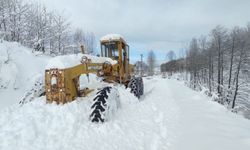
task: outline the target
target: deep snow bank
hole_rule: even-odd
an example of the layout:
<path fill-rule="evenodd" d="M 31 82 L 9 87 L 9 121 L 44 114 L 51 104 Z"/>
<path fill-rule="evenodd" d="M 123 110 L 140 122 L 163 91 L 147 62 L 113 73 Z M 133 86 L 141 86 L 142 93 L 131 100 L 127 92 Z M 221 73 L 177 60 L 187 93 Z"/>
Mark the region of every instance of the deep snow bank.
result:
<path fill-rule="evenodd" d="M 41 97 L 29 103 L 24 104 L 22 107 L 12 106 L 0 112 L 0 149 L 27 150 L 39 149 L 42 150 L 63 150 L 74 149 L 72 150 L 81 149 L 110 149 L 112 146 L 112 140 L 117 133 L 122 132 L 118 125 L 122 122 L 114 123 L 119 117 L 119 112 L 113 115 L 106 124 L 95 124 L 90 122 L 89 117 L 91 110 L 92 101 L 96 91 L 91 93 L 88 97 L 80 98 L 70 103 L 62 105 L 50 104 L 46 104 L 45 97 Z M 130 105 L 139 103 L 138 100 L 127 90 L 126 90 L 121 86 L 117 86 L 118 92 L 122 95 L 121 100 L 121 109 L 118 110 L 124 109 Z M 123 137 L 119 136 L 119 140 Z"/>
<path fill-rule="evenodd" d="M 28 86 L 30 86 L 26 84 L 35 78 L 34 77 L 38 76 L 44 72 L 45 64 L 47 64 L 49 57 L 45 56 L 41 56 L 37 53 L 32 53 L 32 50 L 22 46 L 18 43 L 9 42 L 3 41 L 3 43 L 0 43 L 0 84 L 1 88 L 5 88 L 5 89 L 9 88 L 11 89 L 15 88 L 16 89 L 25 88 Z"/>
<path fill-rule="evenodd" d="M 36 52 L 32 53 L 31 49 L 21 46 L 19 43 L 3 41 L 0 45 L 0 110 L 7 106 L 14 104 L 18 104 L 18 103 L 25 94 L 34 84 L 36 80 L 41 79 L 44 72 L 45 67 L 50 57 L 42 55 Z"/>

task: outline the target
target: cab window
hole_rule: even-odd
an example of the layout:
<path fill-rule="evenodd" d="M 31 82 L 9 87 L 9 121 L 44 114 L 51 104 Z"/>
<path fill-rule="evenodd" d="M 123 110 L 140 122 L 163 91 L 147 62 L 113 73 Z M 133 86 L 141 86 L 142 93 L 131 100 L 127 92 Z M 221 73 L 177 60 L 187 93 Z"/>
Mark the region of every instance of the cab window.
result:
<path fill-rule="evenodd" d="M 102 56 L 107 57 L 114 58 L 112 59 L 118 60 L 119 53 L 118 52 L 118 46 L 117 42 L 107 42 L 109 43 L 104 43 L 101 45 L 102 55 Z"/>

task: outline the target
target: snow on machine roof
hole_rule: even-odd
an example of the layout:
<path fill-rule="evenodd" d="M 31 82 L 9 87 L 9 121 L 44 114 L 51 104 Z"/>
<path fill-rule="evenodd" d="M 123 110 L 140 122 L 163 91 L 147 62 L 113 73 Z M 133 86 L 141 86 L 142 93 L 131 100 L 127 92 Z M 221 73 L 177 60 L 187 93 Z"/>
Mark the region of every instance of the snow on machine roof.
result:
<path fill-rule="evenodd" d="M 125 44 L 126 42 L 123 37 L 124 36 L 122 36 L 119 34 L 108 34 L 104 36 L 99 40 L 102 42 L 113 41 L 117 41 L 122 40 Z"/>
<path fill-rule="evenodd" d="M 57 56 L 53 58 L 51 58 L 48 62 L 47 66 L 44 68 L 48 69 L 53 68 L 63 69 L 72 67 L 80 64 L 82 57 L 84 56 L 91 60 L 92 63 L 100 63 L 109 62 L 113 65 L 117 63 L 117 61 L 110 58 L 104 57 L 99 57 L 91 55 L 83 54 L 70 54 L 72 55 L 67 55 Z M 65 61 L 66 60 L 68 61 Z"/>

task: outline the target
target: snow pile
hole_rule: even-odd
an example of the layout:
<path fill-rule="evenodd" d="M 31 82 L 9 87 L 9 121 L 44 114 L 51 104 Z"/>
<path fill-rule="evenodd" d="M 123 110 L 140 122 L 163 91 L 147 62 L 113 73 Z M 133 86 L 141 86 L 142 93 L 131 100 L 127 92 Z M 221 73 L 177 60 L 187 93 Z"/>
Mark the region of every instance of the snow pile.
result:
<path fill-rule="evenodd" d="M 0 84 L 0 88 L 6 88 L 10 86 L 11 87 L 16 89 L 17 88 L 20 86 L 16 79 L 19 71 L 15 63 L 11 62 L 8 62 L 3 59 L 0 58 Z"/>
<path fill-rule="evenodd" d="M 20 84 L 15 82 L 19 71 L 16 64 L 16 63 L 12 60 L 17 59 L 12 57 L 13 53 L 14 53 L 18 52 L 16 48 L 19 45 L 16 43 L 14 44 L 15 48 L 12 48 L 9 43 L 3 42 L 4 43 L 0 43 L 0 88 L 8 88 L 9 86 L 13 88 L 18 88 L 18 84 Z M 19 49 L 20 51 L 20 48 Z"/>
<path fill-rule="evenodd" d="M 110 109 L 109 114 L 109 121 L 105 124 L 95 124 L 90 122 L 89 117 L 91 110 L 91 104 L 96 92 L 92 92 L 88 97 L 80 98 L 70 103 L 62 105 L 57 105 L 54 103 L 50 104 L 46 104 L 45 97 L 41 97 L 29 103 L 24 104 L 23 107 L 13 106 L 1 111 L 0 118 L 0 149 L 26 150 L 41 149 L 53 150 L 57 149 L 63 150 L 72 149 L 76 150 L 84 149 L 88 150 L 97 149 L 101 146 L 100 144 L 102 143 L 103 148 L 112 149 L 113 137 L 122 131 L 119 126 L 122 125 L 122 121 L 114 121 L 120 118 L 118 110 Z M 132 95 L 122 87 L 118 86 L 119 91 L 123 91 L 123 94 Z M 125 101 L 120 104 L 115 104 L 125 108 L 130 104 L 126 103 L 129 101 Z M 126 96 L 132 98 L 130 101 L 139 101 L 134 97 Z M 120 135 L 119 140 L 123 140 L 124 137 Z M 109 95 L 117 97 L 115 93 Z M 114 115 L 112 111 L 117 111 Z M 120 146 L 124 146 L 125 142 Z"/>
<path fill-rule="evenodd" d="M 88 111 L 87 106 L 89 101 L 74 101 L 74 102 L 59 106 L 55 104 L 45 104 L 45 96 L 35 100 L 20 107 L 13 107 L 1 112 L 5 115 L 0 115 L 0 140 L 1 138 L 0 147 L 2 149 L 17 149 L 21 150 L 28 149 L 58 149 L 63 146 L 66 150 L 68 145 L 61 144 L 67 141 L 72 141 L 69 139 L 74 139 L 75 134 L 79 131 L 76 130 L 88 121 L 87 119 Z"/>
<path fill-rule="evenodd" d="M 115 60 L 110 59 L 112 58 L 100 57 L 84 54 L 71 54 L 73 55 L 68 55 L 58 56 L 51 59 L 49 61 L 46 67 L 46 69 L 54 68 L 58 68 L 62 69 L 72 67 L 80 64 L 83 57 L 87 58 L 91 60 L 90 62 L 93 63 L 100 63 L 109 62 L 113 65 L 117 63 L 117 61 Z"/>
<path fill-rule="evenodd" d="M 44 73 L 44 67 L 49 57 L 43 56 L 35 56 L 35 54 L 31 52 L 31 49 L 29 49 L 20 45 L 21 44 L 8 42 L 3 41 L 3 43 L 0 43 L 0 83 L 2 87 L 7 88 L 15 88 L 17 89 L 26 86 L 28 80 L 33 80 L 34 76 L 36 76 L 39 74 Z"/>
<path fill-rule="evenodd" d="M 117 34 L 108 34 L 104 36 L 100 39 L 100 41 L 104 41 L 117 40 L 124 39 L 121 35 Z"/>
<path fill-rule="evenodd" d="M 108 120 L 112 120 L 115 117 L 117 112 L 120 107 L 121 109 L 121 104 L 120 99 L 118 93 L 118 91 L 116 87 L 112 87 L 111 91 L 110 92 L 109 94 L 108 92 L 107 107 L 108 111 L 104 112 L 106 113 L 105 116 L 105 120 L 110 121 Z"/>
<path fill-rule="evenodd" d="M 46 67 L 47 62 L 50 57 L 46 56 L 36 55 L 38 53 L 32 53 L 32 50 L 22 46 L 19 43 L 2 41 L 0 44 L 0 94 L 1 102 L 0 109 L 4 107 L 8 106 L 12 104 L 17 104 L 29 89 L 33 86 L 36 81 L 44 75 L 45 65 Z"/>

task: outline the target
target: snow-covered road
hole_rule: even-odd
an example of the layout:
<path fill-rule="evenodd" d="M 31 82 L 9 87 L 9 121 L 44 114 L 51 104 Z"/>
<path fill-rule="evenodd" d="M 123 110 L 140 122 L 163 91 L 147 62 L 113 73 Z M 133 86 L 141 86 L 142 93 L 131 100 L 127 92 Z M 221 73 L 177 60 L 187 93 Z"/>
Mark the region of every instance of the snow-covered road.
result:
<path fill-rule="evenodd" d="M 121 99 L 121 107 L 116 114 L 113 119 L 103 124 L 96 124 L 90 123 L 88 119 L 90 104 L 89 100 L 78 100 L 62 106 L 58 106 L 53 104 L 46 105 L 43 97 L 21 107 L 15 106 L 8 108 L 0 112 L 0 149 L 26 149 L 57 150 L 61 149 L 86 150 L 100 149 L 107 150 L 117 149 L 132 150 L 160 150 L 164 149 L 173 150 L 229 150 L 231 149 L 250 150 L 250 121 L 238 115 L 231 113 L 222 106 L 209 100 L 209 98 L 197 92 L 193 91 L 180 82 L 173 79 L 164 79 L 156 77 L 149 79 L 144 78 L 145 86 L 145 93 L 140 102 L 126 90 L 122 87 L 118 87 Z M 89 99 L 93 98 L 90 95 Z"/>
<path fill-rule="evenodd" d="M 182 83 L 175 80 L 158 80 L 158 85 L 157 87 L 165 89 L 165 100 L 167 104 L 171 101 L 174 101 L 174 106 L 178 108 L 178 122 L 172 123 L 178 125 L 177 132 L 179 132 L 178 137 L 173 144 L 174 148 L 172 149 L 183 150 L 227 150 L 234 149 L 246 150 L 250 149 L 250 121 L 246 119 L 239 115 L 230 112 L 223 106 L 217 103 L 212 101 L 204 95 L 198 92 L 192 90 L 186 87 Z M 166 109 L 166 116 L 170 115 Z"/>

